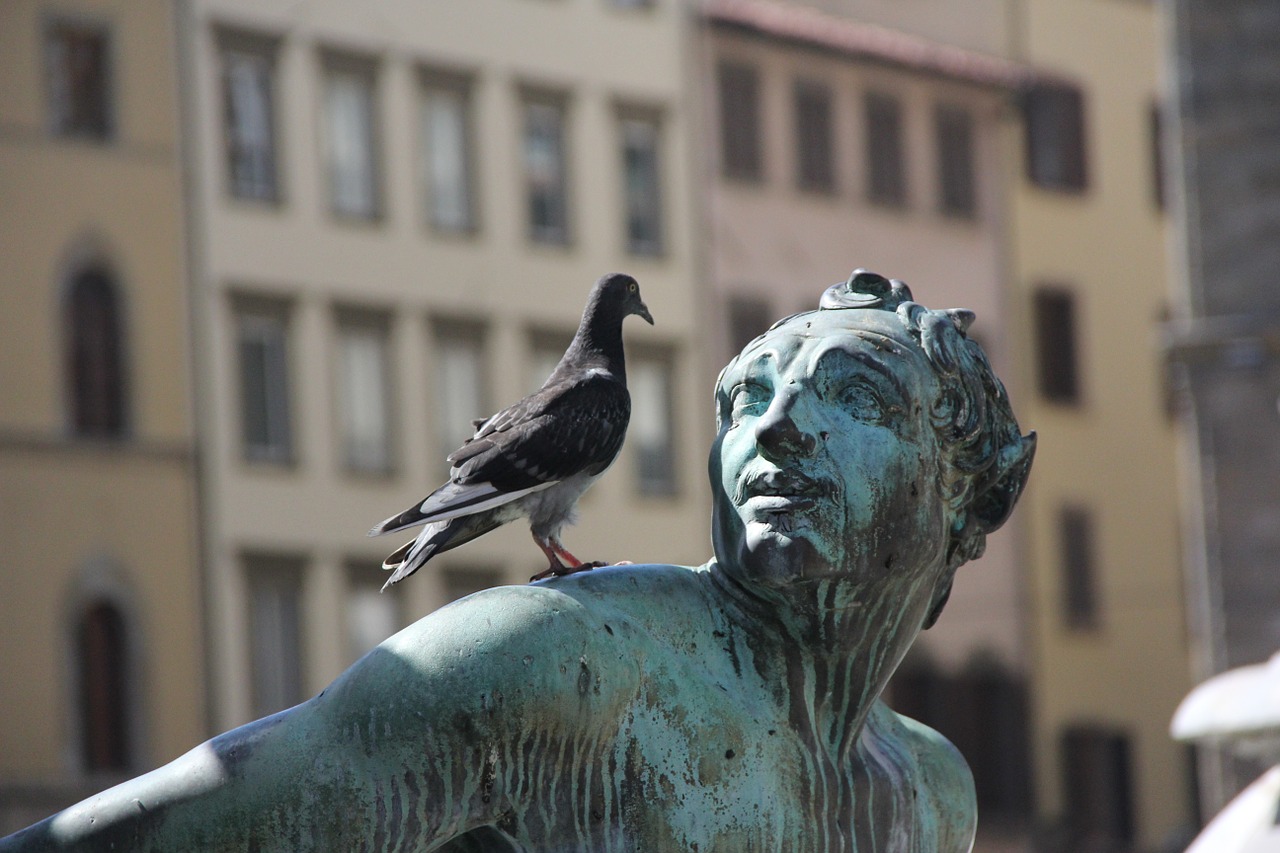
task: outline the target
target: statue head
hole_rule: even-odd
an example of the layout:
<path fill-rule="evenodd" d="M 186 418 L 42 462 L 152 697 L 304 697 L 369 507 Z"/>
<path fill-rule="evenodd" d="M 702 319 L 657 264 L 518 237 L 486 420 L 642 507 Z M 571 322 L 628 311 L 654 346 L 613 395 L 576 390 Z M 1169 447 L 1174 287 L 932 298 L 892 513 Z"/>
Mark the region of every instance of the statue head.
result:
<path fill-rule="evenodd" d="M 1025 483 L 1035 447 L 1035 435 L 1021 436 L 1005 391 L 978 344 L 965 335 L 975 316 L 964 310 L 933 311 L 913 301 L 906 284 L 861 270 L 824 292 L 819 309 L 783 319 L 750 344 L 722 371 L 716 389 L 717 435 L 709 463 L 715 500 L 713 534 L 717 560 L 729 575 L 769 596 L 812 597 L 820 584 L 828 601 L 876 588 L 913 601 L 924 628 L 934 623 L 948 597 L 956 568 L 983 553 L 986 536 L 1006 521 Z"/>

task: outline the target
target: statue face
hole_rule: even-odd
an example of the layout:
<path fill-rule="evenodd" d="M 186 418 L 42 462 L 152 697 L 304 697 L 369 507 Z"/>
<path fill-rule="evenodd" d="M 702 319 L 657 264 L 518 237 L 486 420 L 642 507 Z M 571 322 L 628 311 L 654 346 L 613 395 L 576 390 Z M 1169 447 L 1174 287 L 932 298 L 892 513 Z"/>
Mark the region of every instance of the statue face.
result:
<path fill-rule="evenodd" d="M 939 488 L 939 450 L 928 412 L 939 391 L 937 379 L 924 354 L 893 313 L 877 310 L 824 310 L 797 316 L 747 349 L 723 376 L 717 393 L 722 425 L 711 458 L 712 486 L 717 493 L 713 528 L 717 555 L 726 571 L 773 588 L 826 579 L 877 582 L 922 580 L 945 562 L 948 516 Z"/>

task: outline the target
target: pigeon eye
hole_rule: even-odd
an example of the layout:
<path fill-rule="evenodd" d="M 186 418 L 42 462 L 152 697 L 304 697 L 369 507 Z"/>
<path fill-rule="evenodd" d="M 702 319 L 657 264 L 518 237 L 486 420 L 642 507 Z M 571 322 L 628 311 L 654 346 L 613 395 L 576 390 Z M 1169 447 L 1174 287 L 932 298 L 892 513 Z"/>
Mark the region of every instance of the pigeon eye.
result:
<path fill-rule="evenodd" d="M 636 283 L 633 282 L 628 285 L 628 289 L 630 293 L 637 293 L 638 287 Z"/>

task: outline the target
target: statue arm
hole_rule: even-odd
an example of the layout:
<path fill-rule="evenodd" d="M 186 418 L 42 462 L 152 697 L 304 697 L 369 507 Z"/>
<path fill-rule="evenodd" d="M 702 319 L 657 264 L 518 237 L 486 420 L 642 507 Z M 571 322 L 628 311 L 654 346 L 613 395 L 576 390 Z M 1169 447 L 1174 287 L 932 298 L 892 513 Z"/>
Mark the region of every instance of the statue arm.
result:
<path fill-rule="evenodd" d="M 431 850 L 476 827 L 496 823 L 511 802 L 505 792 L 497 791 L 490 757 L 497 745 L 510 742 L 511 733 L 539 725 L 576 725 L 578 661 L 573 635 L 581 620 L 520 595 L 495 593 L 440 610 L 398 634 L 357 663 L 318 696 L 294 708 L 223 734 L 159 769 L 104 792 L 0 842 L 0 853 L 41 850 L 278 850 L 384 849 L 406 842 L 402 849 Z"/>

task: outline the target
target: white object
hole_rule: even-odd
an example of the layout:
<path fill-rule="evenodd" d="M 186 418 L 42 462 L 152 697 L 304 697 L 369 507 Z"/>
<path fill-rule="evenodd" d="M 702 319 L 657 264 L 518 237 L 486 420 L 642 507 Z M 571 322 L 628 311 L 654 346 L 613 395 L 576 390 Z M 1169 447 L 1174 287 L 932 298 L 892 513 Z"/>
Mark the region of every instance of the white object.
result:
<path fill-rule="evenodd" d="M 1180 704 L 1171 722 L 1171 734 L 1176 740 L 1191 740 L 1272 733 L 1280 735 L 1280 653 L 1276 653 L 1268 662 L 1236 668 L 1211 678 L 1194 688 Z"/>
<path fill-rule="evenodd" d="M 1277 824 L 1277 807 L 1280 802 L 1280 765 L 1266 772 L 1227 805 L 1205 828 L 1184 853 L 1275 853 L 1280 850 L 1280 828 Z"/>

